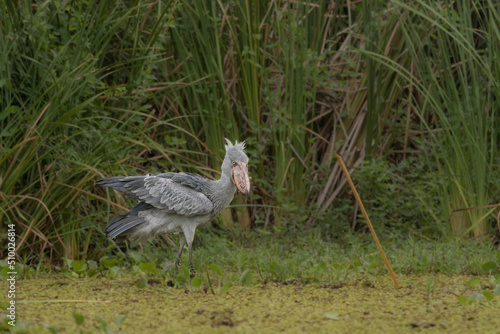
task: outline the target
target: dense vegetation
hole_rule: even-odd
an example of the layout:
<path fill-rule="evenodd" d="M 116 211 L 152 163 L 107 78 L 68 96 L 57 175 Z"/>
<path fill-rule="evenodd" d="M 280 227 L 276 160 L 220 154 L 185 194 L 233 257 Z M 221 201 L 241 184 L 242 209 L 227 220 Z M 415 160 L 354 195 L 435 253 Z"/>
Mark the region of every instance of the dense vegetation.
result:
<path fill-rule="evenodd" d="M 500 97 L 500 4 L 490 0 L 448 1 L 432 3 L 416 0 L 409 5 L 404 1 L 290 1 L 89 1 L 85 2 L 59 1 L 5 1 L 0 6 L 0 222 L 16 226 L 18 253 L 26 264 L 45 258 L 98 259 L 115 247 L 103 239 L 108 218 L 130 207 L 131 199 L 92 186 L 102 176 L 153 173 L 164 171 L 191 171 L 216 179 L 223 155 L 223 138 L 247 140 L 253 189 L 248 202 L 239 196 L 221 217 L 217 229 L 237 235 L 247 230 L 276 234 L 312 228 L 327 240 L 366 229 L 334 155 L 341 154 L 348 165 L 375 226 L 386 235 L 409 233 L 420 238 L 440 238 L 452 232 L 456 237 L 499 240 L 498 206 L 500 195 L 498 102 Z"/>

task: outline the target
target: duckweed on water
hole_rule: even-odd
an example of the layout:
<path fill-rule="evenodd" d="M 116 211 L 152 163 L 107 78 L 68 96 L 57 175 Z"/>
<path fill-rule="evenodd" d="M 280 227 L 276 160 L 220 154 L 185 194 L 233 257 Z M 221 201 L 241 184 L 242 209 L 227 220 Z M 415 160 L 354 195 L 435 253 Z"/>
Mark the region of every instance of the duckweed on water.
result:
<path fill-rule="evenodd" d="M 60 276 L 49 278 L 30 279 L 19 281 L 18 308 L 17 313 L 19 324 L 24 324 L 27 332 L 48 332 L 48 325 L 57 328 L 60 333 L 76 332 L 80 329 L 94 333 L 100 332 L 105 324 L 115 333 L 219 333 L 223 332 L 246 333 L 274 333 L 278 332 L 295 333 L 344 333 L 371 332 L 400 333 L 424 330 L 432 332 L 495 332 L 500 326 L 500 295 L 490 300 L 485 298 L 472 302 L 462 303 L 457 296 L 463 296 L 468 300 L 472 295 L 495 290 L 487 284 L 471 284 L 473 276 L 459 275 L 451 276 L 439 275 L 397 276 L 402 288 L 396 289 L 389 277 L 377 278 L 374 282 L 358 281 L 353 283 L 305 284 L 294 281 L 283 283 L 259 283 L 243 286 L 234 285 L 227 293 L 220 292 L 213 294 L 207 286 L 196 289 L 171 288 L 159 280 L 151 280 L 146 288 L 141 289 L 136 286 L 138 278 L 95 278 L 73 279 Z M 1 288 L 5 290 L 5 282 L 1 282 Z M 76 317 L 82 323 L 78 328 Z M 486 275 L 481 281 L 488 282 Z"/>

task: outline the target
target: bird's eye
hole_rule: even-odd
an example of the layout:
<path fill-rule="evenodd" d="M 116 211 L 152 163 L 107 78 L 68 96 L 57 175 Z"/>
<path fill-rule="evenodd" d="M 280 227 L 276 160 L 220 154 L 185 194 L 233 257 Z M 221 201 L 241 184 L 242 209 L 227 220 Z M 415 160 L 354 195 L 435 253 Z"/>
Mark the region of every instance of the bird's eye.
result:
<path fill-rule="evenodd" d="M 232 165 L 235 166 L 238 164 L 234 161 L 232 161 Z"/>

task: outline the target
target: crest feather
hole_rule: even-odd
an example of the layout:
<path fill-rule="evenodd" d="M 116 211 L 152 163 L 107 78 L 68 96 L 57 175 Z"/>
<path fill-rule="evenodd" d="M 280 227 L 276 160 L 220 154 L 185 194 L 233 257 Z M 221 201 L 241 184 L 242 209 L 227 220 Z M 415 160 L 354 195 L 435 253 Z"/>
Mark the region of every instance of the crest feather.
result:
<path fill-rule="evenodd" d="M 238 143 L 237 139 L 234 144 L 234 146 L 229 139 L 225 138 L 226 143 L 225 147 L 227 151 L 230 147 L 237 147 L 241 149 L 242 150 L 244 150 L 246 145 L 246 140 L 243 141 L 239 143 Z"/>
<path fill-rule="evenodd" d="M 243 141 L 239 143 L 236 141 L 234 146 L 237 146 L 241 148 L 241 150 L 244 150 L 246 145 L 246 140 Z"/>
<path fill-rule="evenodd" d="M 229 149 L 227 148 L 233 147 L 233 145 L 229 139 L 225 138 L 226 143 L 225 147 L 227 151 Z"/>

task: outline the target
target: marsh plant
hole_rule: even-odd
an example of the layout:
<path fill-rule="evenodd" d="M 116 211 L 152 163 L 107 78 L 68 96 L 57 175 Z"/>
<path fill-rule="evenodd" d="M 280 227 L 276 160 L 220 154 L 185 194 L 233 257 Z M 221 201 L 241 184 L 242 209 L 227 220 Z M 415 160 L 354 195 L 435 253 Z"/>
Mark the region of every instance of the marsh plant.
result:
<path fill-rule="evenodd" d="M 496 78 L 500 76 L 500 18 L 496 1 L 429 2 L 417 0 L 411 6 L 402 1 L 325 2 L 235 1 L 228 3 L 183 0 L 179 1 L 135 2 L 90 1 L 80 4 L 69 2 L 4 2 L 0 3 L 0 220 L 16 225 L 18 249 L 28 265 L 43 259 L 99 259 L 115 247 L 105 241 L 103 228 L 109 217 L 123 212 L 131 203 L 121 195 L 96 189 L 92 183 L 101 177 L 177 171 L 195 172 L 215 179 L 223 154 L 223 137 L 247 139 L 253 188 L 248 203 L 241 197 L 219 220 L 228 229 L 278 231 L 295 225 L 307 228 L 355 226 L 356 218 L 344 177 L 333 156 L 340 153 L 351 170 L 380 159 L 398 164 L 412 156 L 426 164 L 438 188 L 439 211 L 424 190 L 417 194 L 431 217 L 425 225 L 433 230 L 430 236 L 441 236 L 449 230 L 459 236 L 483 239 L 492 232 L 494 204 L 498 204 L 498 119 L 495 107 L 500 91 Z M 423 218 L 418 215 L 401 219 L 386 212 L 382 228 L 393 217 L 406 227 L 413 227 Z M 337 207 L 342 207 L 350 222 L 334 220 Z"/>

